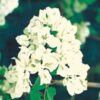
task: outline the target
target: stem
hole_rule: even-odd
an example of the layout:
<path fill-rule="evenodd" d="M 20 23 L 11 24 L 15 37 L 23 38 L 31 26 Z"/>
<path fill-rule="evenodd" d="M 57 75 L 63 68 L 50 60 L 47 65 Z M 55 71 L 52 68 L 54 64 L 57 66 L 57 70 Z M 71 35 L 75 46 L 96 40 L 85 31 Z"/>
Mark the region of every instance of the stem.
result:
<path fill-rule="evenodd" d="M 90 36 L 87 38 L 95 40 L 100 41 L 100 37 L 96 36 Z"/>
<path fill-rule="evenodd" d="M 75 96 L 76 95 L 72 96 L 70 100 L 75 100 Z"/>
<path fill-rule="evenodd" d="M 100 83 L 92 82 L 88 82 L 88 84 L 87 84 L 89 88 L 100 88 Z M 53 80 L 51 84 L 51 85 L 55 84 L 58 85 L 62 85 L 62 80 Z"/>
<path fill-rule="evenodd" d="M 56 84 L 57 85 L 62 85 L 62 80 L 53 80 L 51 84 L 52 85 Z"/>
<path fill-rule="evenodd" d="M 44 91 L 44 100 L 46 100 L 46 88 Z"/>
<path fill-rule="evenodd" d="M 90 82 L 88 82 L 88 87 L 93 88 L 100 88 L 100 83 Z"/>
<path fill-rule="evenodd" d="M 46 90 L 48 86 L 47 84 L 44 91 L 44 100 L 46 100 Z"/>

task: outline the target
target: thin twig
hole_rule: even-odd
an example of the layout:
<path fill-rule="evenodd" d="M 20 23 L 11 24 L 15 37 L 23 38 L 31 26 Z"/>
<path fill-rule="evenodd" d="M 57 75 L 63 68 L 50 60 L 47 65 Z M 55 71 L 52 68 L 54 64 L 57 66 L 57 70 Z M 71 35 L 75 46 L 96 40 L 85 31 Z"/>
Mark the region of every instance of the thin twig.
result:
<path fill-rule="evenodd" d="M 46 100 L 46 92 L 48 85 L 46 85 L 44 92 L 44 100 Z"/>
<path fill-rule="evenodd" d="M 88 87 L 91 88 L 100 88 L 100 83 L 92 82 L 88 82 Z M 52 85 L 56 84 L 57 85 L 62 85 L 62 80 L 53 80 L 51 84 Z"/>
<path fill-rule="evenodd" d="M 70 100 L 75 100 L 75 96 L 76 95 L 72 96 Z"/>
<path fill-rule="evenodd" d="M 89 36 L 88 39 L 92 39 L 95 40 L 100 41 L 100 37 L 96 36 Z"/>
<path fill-rule="evenodd" d="M 92 82 L 88 82 L 88 87 L 93 88 L 100 88 L 100 83 Z"/>

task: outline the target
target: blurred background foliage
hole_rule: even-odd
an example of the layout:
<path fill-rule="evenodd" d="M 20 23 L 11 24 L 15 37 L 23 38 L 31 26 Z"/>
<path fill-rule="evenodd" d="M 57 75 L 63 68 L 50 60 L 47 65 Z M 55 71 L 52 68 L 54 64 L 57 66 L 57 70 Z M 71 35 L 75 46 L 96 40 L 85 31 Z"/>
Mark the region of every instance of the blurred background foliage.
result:
<path fill-rule="evenodd" d="M 76 37 L 76 38 L 80 39 L 82 43 L 81 48 L 82 51 L 84 55 L 83 60 L 83 62 L 89 64 L 91 68 L 89 72 L 88 79 L 91 82 L 96 82 L 100 83 L 100 0 L 19 0 L 19 5 L 12 13 L 7 16 L 6 17 L 6 24 L 2 26 L 0 26 L 0 64 L 1 66 L 5 65 L 7 66 L 12 62 L 11 58 L 15 56 L 16 57 L 19 51 L 18 45 L 15 39 L 15 37 L 21 34 L 23 34 L 23 30 L 28 24 L 30 20 L 34 15 L 38 15 L 39 10 L 42 9 L 43 9 L 48 6 L 53 7 L 58 7 L 60 10 L 62 15 L 68 19 L 71 20 L 72 23 L 77 25 L 78 27 L 78 31 Z M 98 96 L 100 89 L 100 88 L 89 88 L 88 91 L 85 92 L 79 95 L 77 95 L 71 100 L 100 100 L 100 99 Z M 57 95 L 55 98 L 55 100 L 70 100 L 70 97 L 66 92 L 65 88 L 59 87 L 61 86 L 56 86 L 57 90 Z M 10 100 L 9 97 L 10 96 L 4 96 L 4 100 Z M 87 36 L 86 40 L 83 39 Z M 87 34 L 84 33 L 88 32 L 87 33 Z M 1 68 L 0 71 L 1 73 Z M 88 29 L 89 27 L 89 31 Z"/>

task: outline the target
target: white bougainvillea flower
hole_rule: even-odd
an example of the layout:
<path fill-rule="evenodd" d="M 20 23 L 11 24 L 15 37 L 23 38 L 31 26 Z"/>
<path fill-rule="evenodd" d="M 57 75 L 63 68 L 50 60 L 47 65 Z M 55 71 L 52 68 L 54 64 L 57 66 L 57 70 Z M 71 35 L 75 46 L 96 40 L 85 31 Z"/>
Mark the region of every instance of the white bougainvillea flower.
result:
<path fill-rule="evenodd" d="M 4 86 L 6 87 L 2 89 L 4 90 L 2 91 L 5 91 L 11 95 L 12 99 L 15 98 L 21 97 L 24 92 L 25 92 L 29 93 L 30 91 L 30 87 L 31 83 L 29 79 L 29 75 L 30 77 L 29 72 L 24 72 L 24 71 L 23 67 L 19 68 L 21 67 L 17 65 L 18 66 L 12 66 L 14 67 L 11 66 L 8 70 L 5 75 L 6 80 Z"/>
<path fill-rule="evenodd" d="M 5 74 L 6 80 L 10 83 L 15 83 L 18 77 L 17 74 L 16 67 L 14 66 L 15 67 L 10 66 L 8 70 L 7 70 Z"/>
<path fill-rule="evenodd" d="M 55 8 L 53 8 L 53 10 L 50 8 L 48 7 L 44 10 L 40 10 L 39 15 L 39 20 L 43 23 L 47 25 L 51 25 L 49 26 L 54 27 L 54 25 L 57 26 L 56 24 L 58 21 L 59 19 L 60 21 L 60 16 L 61 18 L 59 10 Z M 49 20 L 49 21 L 48 22 L 48 20 Z"/>
<path fill-rule="evenodd" d="M 49 50 L 47 50 L 46 53 L 43 54 L 42 59 L 42 66 L 45 70 L 45 68 L 49 70 L 51 72 L 57 68 L 58 67 L 58 63 L 56 54 L 54 53 L 51 54 Z"/>
<path fill-rule="evenodd" d="M 37 73 L 39 69 L 39 65 L 41 64 L 43 54 L 44 54 L 46 50 L 43 46 L 39 46 L 36 50 L 35 53 L 33 53 L 30 57 L 30 62 L 28 66 L 27 65 L 27 70 L 32 74 L 33 74 Z M 40 51 L 41 51 L 41 52 L 40 53 Z"/>
<path fill-rule="evenodd" d="M 39 74 L 41 81 L 41 83 L 48 84 L 46 83 L 50 83 L 50 78 L 48 79 L 49 81 L 47 82 L 44 78 L 44 76 L 45 74 L 49 77 L 49 74 L 47 74 L 53 72 L 57 67 L 57 74 L 66 79 L 69 79 L 69 75 L 72 80 L 74 76 L 79 76 L 79 78 L 77 79 L 81 80 L 81 79 L 85 81 L 85 79 L 87 76 L 87 72 L 89 68 L 88 66 L 82 63 L 82 58 L 83 56 L 80 50 L 80 45 L 81 45 L 80 41 L 75 38 L 75 36 L 77 29 L 76 25 L 72 25 L 70 21 L 60 15 L 59 9 L 55 8 L 52 9 L 48 7 L 44 10 L 40 10 L 38 18 L 37 16 L 36 16 L 32 18 L 28 26 L 25 28 L 24 33 L 28 38 L 29 40 L 29 49 L 31 48 L 33 51 L 32 56 L 31 54 L 30 59 L 28 56 L 29 62 L 30 60 L 29 66 L 27 70 L 29 70 L 29 72 L 34 74 L 37 73 Z M 72 94 L 76 93 L 77 94 L 76 90 L 77 90 L 78 87 L 76 87 L 76 89 L 73 89 L 73 93 Z M 68 81 L 68 88 L 71 84 L 70 81 Z M 82 89 L 80 92 L 84 90 L 84 88 L 79 88 Z M 67 89 L 69 90 L 67 91 L 71 91 L 70 88 Z M 43 71 L 40 73 L 41 69 Z M 49 70 L 50 72 L 47 71 Z M 45 72 L 47 73 L 42 73 Z M 83 73 L 83 78 L 82 76 Z M 45 80 L 44 82 L 43 79 Z M 21 46 L 23 46 L 22 44 Z M 82 84 L 81 86 L 83 86 Z M 40 75 L 41 74 L 41 77 Z"/>
<path fill-rule="evenodd" d="M 60 40 L 52 35 L 46 40 L 48 41 L 46 41 L 49 46 L 53 48 L 56 47 L 58 47 L 60 43 Z"/>
<path fill-rule="evenodd" d="M 5 17 L 10 13 L 18 6 L 18 1 L 20 0 L 0 0 L 0 25 L 4 25 L 5 23 Z"/>
<path fill-rule="evenodd" d="M 42 69 L 40 69 L 38 73 L 38 74 L 40 78 L 40 82 L 41 86 L 43 84 L 50 84 L 52 79 L 52 78 L 48 70 Z"/>
<path fill-rule="evenodd" d="M 69 79 L 67 78 L 68 79 L 64 79 L 63 83 L 66 87 L 68 91 L 68 93 L 72 96 L 76 94 L 79 94 L 86 90 L 87 90 L 87 84 L 86 86 L 87 82 L 87 81 L 83 79 L 82 81 L 82 79 L 78 79 L 78 77 L 74 77 L 74 78 L 69 77 Z"/>
<path fill-rule="evenodd" d="M 18 58 L 23 64 L 24 65 L 28 65 L 30 59 L 29 58 L 33 51 L 30 49 L 24 46 L 21 46 L 20 48 L 20 52 L 18 54 Z"/>
<path fill-rule="evenodd" d="M 25 92 L 29 93 L 30 91 L 31 80 L 30 79 L 30 74 L 34 74 L 33 75 L 37 73 L 40 78 L 40 85 L 45 84 L 50 84 L 52 81 L 52 73 L 55 69 L 56 71 L 55 75 L 58 75 L 64 79 L 63 82 L 64 87 L 65 85 L 70 95 L 80 94 L 78 93 L 80 93 L 87 89 L 87 83 L 86 79 L 87 75 L 87 71 L 89 70 L 89 66 L 86 64 L 82 64 L 82 59 L 83 55 L 80 50 L 80 45 L 81 45 L 80 41 L 75 38 L 75 34 L 77 30 L 77 28 L 74 24 L 73 26 L 70 21 L 60 15 L 60 13 L 59 9 L 55 8 L 51 8 L 47 7 L 46 9 L 42 10 L 40 10 L 39 15 L 32 18 L 29 24 L 24 30 L 24 35 L 19 35 L 16 39 L 20 45 L 20 51 L 18 54 L 18 58 L 14 58 L 15 60 L 16 66 L 13 68 L 9 68 L 10 70 L 9 69 L 5 75 L 7 83 L 8 81 L 6 92 L 10 94 L 12 98 L 16 98 L 21 96 Z M 11 89 L 9 89 L 10 85 L 9 83 L 12 83 L 13 85 Z M 21 91 L 19 93 L 19 89 L 20 87 Z"/>
<path fill-rule="evenodd" d="M 40 66 L 40 68 L 45 69 L 47 69 L 51 72 L 57 68 L 58 66 L 57 57 L 56 59 L 56 54 L 54 53 L 51 54 L 51 51 L 47 49 L 45 49 L 41 47 L 38 49 L 38 52 L 37 50 L 35 54 L 32 54 L 31 59 L 32 59 L 30 64 L 33 64 L 31 65 L 30 66 L 30 70 L 31 68 L 30 72 L 33 73 L 34 73 L 38 72 L 39 68 L 39 64 Z M 39 51 L 40 49 L 41 51 L 42 52 Z"/>
<path fill-rule="evenodd" d="M 43 55 L 46 51 L 45 47 L 41 45 L 39 45 L 35 52 L 35 54 L 32 54 L 31 58 L 32 56 L 32 59 L 36 58 L 35 59 L 41 60 L 41 59 Z M 40 51 L 41 51 L 41 52 L 40 53 Z M 34 61 L 35 60 L 33 60 L 33 61 Z"/>
<path fill-rule="evenodd" d="M 24 46 L 28 46 L 29 44 L 28 37 L 25 35 L 20 35 L 22 36 L 17 36 L 16 39 L 19 44 Z"/>

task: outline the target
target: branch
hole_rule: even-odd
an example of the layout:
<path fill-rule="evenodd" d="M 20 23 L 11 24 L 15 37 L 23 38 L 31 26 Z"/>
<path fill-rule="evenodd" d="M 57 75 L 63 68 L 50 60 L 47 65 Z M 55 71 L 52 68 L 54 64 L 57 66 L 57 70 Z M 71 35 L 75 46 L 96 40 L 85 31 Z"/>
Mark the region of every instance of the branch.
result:
<path fill-rule="evenodd" d="M 93 88 L 100 88 L 100 83 L 92 82 L 88 82 L 88 87 Z"/>
<path fill-rule="evenodd" d="M 92 82 L 88 82 L 88 87 L 91 88 L 100 88 L 100 83 Z M 52 85 L 56 84 L 57 85 L 62 85 L 62 80 L 53 80 L 51 84 Z"/>
<path fill-rule="evenodd" d="M 90 36 L 87 38 L 95 40 L 100 41 L 100 37 L 96 36 Z"/>

